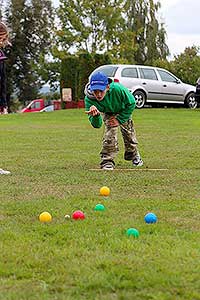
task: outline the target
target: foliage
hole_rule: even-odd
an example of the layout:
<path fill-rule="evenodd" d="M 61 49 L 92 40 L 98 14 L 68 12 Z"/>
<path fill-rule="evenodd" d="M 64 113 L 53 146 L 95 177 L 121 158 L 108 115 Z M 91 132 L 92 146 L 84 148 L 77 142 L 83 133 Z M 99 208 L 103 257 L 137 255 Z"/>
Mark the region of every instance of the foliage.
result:
<path fill-rule="evenodd" d="M 60 60 L 55 58 L 53 61 L 52 61 L 48 59 L 44 56 L 45 57 L 40 57 L 40 62 L 38 66 L 38 73 L 44 82 L 49 84 L 52 89 L 57 89 L 60 83 L 61 62 Z"/>
<path fill-rule="evenodd" d="M 156 59 L 158 60 L 154 60 L 152 63 L 152 66 L 163 68 L 168 70 L 171 71 L 171 65 L 170 61 L 169 61 L 166 59 Z"/>
<path fill-rule="evenodd" d="M 127 0 L 113 0 L 97 2 L 93 0 L 92 1 L 84 0 L 80 1 L 70 0 L 65 1 L 61 0 L 58 12 L 58 16 L 60 23 L 57 32 L 57 47 L 54 47 L 54 55 L 61 60 L 61 77 L 62 85 L 72 87 L 73 91 L 73 99 L 78 99 L 83 97 L 83 88 L 91 71 L 100 65 L 105 61 L 106 64 L 111 63 L 151 63 L 155 60 L 160 59 L 165 59 L 168 54 L 168 49 L 164 39 L 166 34 L 163 23 L 160 25 L 157 19 L 157 14 L 161 3 L 152 1 L 137 0 L 133 1 Z M 94 57 L 98 53 L 101 62 L 99 65 Z"/>
<path fill-rule="evenodd" d="M 8 0 L 6 11 L 7 21 L 11 29 L 11 41 L 13 46 L 10 55 L 8 63 L 8 75 L 10 86 L 9 94 L 15 92 L 18 96 L 20 100 L 24 102 L 37 97 L 39 88 L 41 87 L 42 83 L 41 77 L 38 70 L 38 64 L 40 63 L 40 59 L 46 55 L 49 51 L 51 38 L 51 30 L 53 19 L 53 13 L 51 5 L 51 1 L 47 0 L 42 1 L 38 0 L 27 1 L 21 0 Z"/>
<path fill-rule="evenodd" d="M 90 53 L 96 53 L 103 51 L 107 51 L 112 48 L 115 41 L 115 37 L 117 33 L 117 27 L 120 27 L 121 18 L 120 13 L 120 6 L 121 0 L 109 1 L 104 1 L 98 2 L 95 0 L 88 1 L 88 0 L 77 1 L 71 0 L 60 0 L 60 6 L 58 12 L 58 16 L 61 24 L 61 28 L 58 32 L 59 42 L 63 49 L 68 52 L 73 51 L 77 51 L 82 50 L 86 51 Z"/>
<path fill-rule="evenodd" d="M 176 56 L 175 57 L 173 61 L 171 63 L 171 67 L 174 73 L 186 83 L 195 84 L 200 75 L 200 47 L 192 46 L 194 47 L 187 47 L 184 52 Z"/>
<path fill-rule="evenodd" d="M 56 91 L 55 92 L 43 93 L 45 94 L 40 93 L 39 96 L 41 98 L 45 100 L 60 100 L 60 92 Z"/>
<path fill-rule="evenodd" d="M 200 75 L 199 71 L 200 69 L 200 48 L 196 46 L 191 46 L 193 47 L 186 47 L 183 53 L 180 54 L 176 56 L 171 60 L 163 59 L 158 59 L 153 61 L 152 65 L 166 69 L 174 74 L 178 77 L 184 82 L 194 85 L 196 84 L 196 82 Z"/>
<path fill-rule="evenodd" d="M 62 50 L 70 53 L 84 50 L 90 53 L 103 53 L 107 54 L 111 57 L 113 62 L 140 63 L 151 63 L 153 59 L 166 58 L 169 52 L 165 40 L 166 33 L 163 24 L 158 23 L 157 14 L 160 7 L 159 1 L 155 4 L 153 0 L 149 1 L 139 0 L 132 1 L 128 0 L 113 0 L 97 2 L 94 0 L 90 1 L 86 0 L 79 1 L 71 0 L 60 0 L 61 4 L 58 11 L 58 15 L 60 22 L 60 28 L 57 32 L 58 42 Z"/>
<path fill-rule="evenodd" d="M 199 110 L 189 110 L 181 109 L 146 109 L 134 111 L 134 119 L 137 130 L 140 151 L 145 163 L 143 169 L 130 171 L 124 169 L 131 167 L 130 162 L 124 162 L 121 137 L 119 141 L 119 151 L 116 161 L 117 170 L 113 172 L 93 171 L 89 169 L 98 168 L 103 129 L 92 129 L 82 109 L 57 111 L 51 113 L 25 114 L 13 114 L 1 116 L 0 143 L 6 150 L 1 152 L 1 167 L 12 172 L 10 176 L 1 175 L 0 214 L 1 233 L 0 238 L 0 251 L 1 300 L 21 299 L 40 300 L 112 300 L 116 299 L 139 300 L 156 299 L 199 300 L 199 285 L 200 229 L 199 216 L 200 206 L 199 131 L 200 125 Z M 65 220 L 64 216 L 80 209 L 84 211 L 86 219 L 82 221 Z M 54 220 L 49 224 L 41 224 L 37 218 L 42 211 L 50 211 Z M 144 215 L 152 210 L 158 217 L 157 225 L 144 224 Z M 102 198 L 99 194 L 99 188 L 105 185 L 111 188 L 110 198 Z M 126 230 L 133 227 L 141 233 L 138 239 L 126 236 Z M 107 209 L 103 212 L 95 212 L 94 208 L 97 203 L 102 203 Z"/>
<path fill-rule="evenodd" d="M 159 24 L 157 17 L 158 12 L 160 8 L 160 2 L 151 1 L 137 0 L 126 0 L 124 5 L 125 27 L 124 35 L 126 38 L 126 32 L 129 34 L 127 39 L 124 40 L 124 44 L 130 44 L 129 49 L 125 55 L 129 63 L 148 64 L 152 64 L 153 60 L 158 59 L 166 59 L 169 53 L 169 50 L 167 46 L 165 41 L 166 33 L 163 23 Z M 129 35 L 132 34 L 132 37 Z"/>
<path fill-rule="evenodd" d="M 111 61 L 108 55 L 91 54 L 87 52 L 83 52 L 78 55 L 68 55 L 68 57 L 62 60 L 61 67 L 61 88 L 68 87 L 68 88 L 72 88 L 72 99 L 76 101 L 84 98 L 84 88 L 87 82 L 88 82 L 88 78 L 90 74 L 96 66 L 99 66 L 103 64 L 110 63 Z"/>
<path fill-rule="evenodd" d="M 21 111 L 22 107 L 23 109 L 22 103 L 18 101 L 18 99 L 13 97 L 11 102 L 9 104 L 9 108 L 10 112 L 15 113 Z"/>

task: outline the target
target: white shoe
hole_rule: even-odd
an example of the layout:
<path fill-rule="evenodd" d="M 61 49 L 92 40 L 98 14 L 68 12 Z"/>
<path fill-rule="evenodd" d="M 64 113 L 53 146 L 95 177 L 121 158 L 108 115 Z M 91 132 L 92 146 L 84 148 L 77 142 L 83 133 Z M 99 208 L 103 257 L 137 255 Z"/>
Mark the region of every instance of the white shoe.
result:
<path fill-rule="evenodd" d="M 134 167 L 139 167 L 143 166 L 143 161 L 138 153 L 136 156 L 132 161 Z"/>
<path fill-rule="evenodd" d="M 3 114 L 8 114 L 8 110 L 9 109 L 5 108 L 4 107 L 2 115 Z"/>
<path fill-rule="evenodd" d="M 114 170 L 114 166 L 112 162 L 107 162 L 109 163 L 105 163 L 101 168 L 103 170 Z"/>
<path fill-rule="evenodd" d="M 7 175 L 11 174 L 11 172 L 6 170 L 0 169 L 0 175 Z"/>

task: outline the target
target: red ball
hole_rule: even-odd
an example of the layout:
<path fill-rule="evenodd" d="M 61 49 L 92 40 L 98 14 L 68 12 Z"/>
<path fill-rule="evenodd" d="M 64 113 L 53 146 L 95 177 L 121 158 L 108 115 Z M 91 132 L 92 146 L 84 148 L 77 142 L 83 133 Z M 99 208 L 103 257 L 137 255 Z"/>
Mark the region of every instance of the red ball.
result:
<path fill-rule="evenodd" d="M 79 210 L 77 211 L 75 211 L 72 215 L 72 217 L 74 220 L 83 219 L 81 220 L 85 219 L 85 216 L 83 212 Z"/>

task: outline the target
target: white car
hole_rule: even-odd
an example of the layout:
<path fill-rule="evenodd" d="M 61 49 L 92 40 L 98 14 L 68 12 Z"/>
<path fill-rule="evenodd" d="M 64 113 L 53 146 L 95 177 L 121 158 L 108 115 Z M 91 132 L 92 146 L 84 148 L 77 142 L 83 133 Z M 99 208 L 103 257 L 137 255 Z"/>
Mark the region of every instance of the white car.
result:
<path fill-rule="evenodd" d="M 136 108 L 142 108 L 146 104 L 150 103 L 165 104 L 180 104 L 193 109 L 197 107 L 197 102 L 194 95 L 196 87 L 182 82 L 181 80 L 174 75 L 168 71 L 164 69 L 156 67 L 139 65 L 128 65 L 114 64 L 112 65 L 104 65 L 99 67 L 94 70 L 90 76 L 94 73 L 98 72 L 102 72 L 112 79 L 116 82 L 119 82 L 129 89 L 134 96 L 136 100 Z"/>

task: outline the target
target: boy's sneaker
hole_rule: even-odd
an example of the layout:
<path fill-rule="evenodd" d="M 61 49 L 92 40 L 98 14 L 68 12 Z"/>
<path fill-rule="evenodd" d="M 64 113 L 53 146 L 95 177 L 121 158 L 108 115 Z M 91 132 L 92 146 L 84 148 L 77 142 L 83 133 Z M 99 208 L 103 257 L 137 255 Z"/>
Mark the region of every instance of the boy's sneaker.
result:
<path fill-rule="evenodd" d="M 143 161 L 138 153 L 136 156 L 132 161 L 134 167 L 141 167 L 143 165 Z"/>
<path fill-rule="evenodd" d="M 114 170 L 114 164 L 112 162 L 108 162 L 103 165 L 101 167 L 102 170 Z"/>
<path fill-rule="evenodd" d="M 0 169 L 0 175 L 8 175 L 12 173 L 9 171 L 5 171 L 7 170 Z"/>

